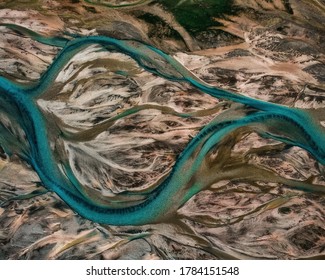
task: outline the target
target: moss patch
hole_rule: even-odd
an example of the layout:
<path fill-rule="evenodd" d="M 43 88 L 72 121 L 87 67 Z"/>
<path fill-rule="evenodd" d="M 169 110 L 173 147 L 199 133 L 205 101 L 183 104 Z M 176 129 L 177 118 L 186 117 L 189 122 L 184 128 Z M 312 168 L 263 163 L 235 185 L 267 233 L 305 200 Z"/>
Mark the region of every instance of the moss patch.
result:
<path fill-rule="evenodd" d="M 189 31 L 194 33 L 200 31 L 205 30 L 210 27 L 220 25 L 214 18 L 226 13 L 228 14 L 233 12 L 232 7 L 232 0 L 189 0 L 185 1 L 165 0 L 159 0 L 159 2 L 165 6 L 169 10 L 173 13 L 179 23 L 183 26 Z"/>

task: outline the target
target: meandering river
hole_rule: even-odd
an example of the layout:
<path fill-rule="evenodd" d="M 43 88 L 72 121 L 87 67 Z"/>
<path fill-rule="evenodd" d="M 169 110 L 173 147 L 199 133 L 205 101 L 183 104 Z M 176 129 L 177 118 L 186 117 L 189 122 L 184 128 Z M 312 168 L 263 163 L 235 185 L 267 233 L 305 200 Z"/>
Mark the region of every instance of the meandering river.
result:
<path fill-rule="evenodd" d="M 257 133 L 261 136 L 279 141 L 291 146 L 297 146 L 308 151 L 320 164 L 325 164 L 325 132 L 323 128 L 315 117 L 302 109 L 292 108 L 256 99 L 211 86 L 197 77 L 171 56 L 152 46 L 136 41 L 129 40 L 125 41 L 103 36 L 76 37 L 70 40 L 56 37 L 52 38 L 44 37 L 34 32 L 15 25 L 7 25 L 7 27 L 17 30 L 39 42 L 61 48 L 61 50 L 36 84 L 26 85 L 20 85 L 4 77 L 0 77 L 0 113 L 5 115 L 23 131 L 24 139 L 19 139 L 3 125 L 0 126 L 0 144 L 7 154 L 17 154 L 34 168 L 46 188 L 58 194 L 71 208 L 82 216 L 96 222 L 114 225 L 139 225 L 158 222 L 168 218 L 194 195 L 210 186 L 214 181 L 214 176 L 208 176 L 208 172 L 218 172 L 213 166 L 213 161 L 207 169 L 208 158 L 217 146 L 234 132 L 240 129 L 248 129 Z M 136 198 L 129 202 L 115 204 L 98 201 L 85 193 L 81 184 L 68 166 L 63 169 L 58 158 L 55 154 L 55 148 L 51 147 L 47 119 L 36 101 L 53 85 L 55 80 L 71 58 L 90 45 L 100 45 L 108 51 L 121 53 L 131 58 L 144 70 L 168 80 L 186 83 L 212 97 L 231 101 L 242 105 L 239 113 L 216 118 L 209 122 L 188 144 L 178 157 L 171 171 L 159 184 L 149 191 L 140 194 L 129 192 L 125 195 Z M 293 184 L 286 184 L 290 187 L 311 191 L 324 192 L 323 188 L 304 182 L 297 181 Z M 131 109 L 127 114 L 133 114 Z"/>

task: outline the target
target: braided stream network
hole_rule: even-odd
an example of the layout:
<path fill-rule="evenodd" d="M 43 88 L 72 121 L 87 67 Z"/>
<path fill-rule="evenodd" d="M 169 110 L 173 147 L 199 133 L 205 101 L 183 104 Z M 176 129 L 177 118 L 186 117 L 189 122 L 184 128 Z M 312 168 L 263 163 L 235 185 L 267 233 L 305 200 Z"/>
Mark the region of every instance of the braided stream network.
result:
<path fill-rule="evenodd" d="M 38 34 L 15 25 L 7 25 L 8 28 L 17 29 L 39 42 L 61 48 L 57 56 L 35 85 L 20 85 L 4 77 L 0 77 L 0 111 L 24 131 L 26 144 L 24 146 L 4 125 L 0 126 L 0 144 L 8 155 L 17 154 L 34 168 L 46 188 L 56 193 L 75 211 L 85 218 L 96 222 L 113 225 L 140 225 L 162 221 L 171 216 L 194 195 L 215 183 L 218 171 L 218 162 L 211 160 L 211 156 L 220 144 L 231 139 L 234 132 L 243 129 L 254 131 L 262 137 L 277 140 L 289 146 L 297 146 L 307 151 L 321 164 L 325 164 L 325 131 L 316 118 L 307 111 L 250 98 L 211 86 L 198 78 L 175 59 L 158 49 L 137 41 L 127 40 L 119 40 L 104 36 L 77 37 L 72 39 L 43 37 Z M 217 117 L 210 121 L 187 145 L 178 157 L 170 173 L 154 187 L 142 192 L 126 192 L 122 195 L 133 199 L 123 202 L 123 197 L 119 203 L 101 201 L 89 195 L 72 171 L 67 160 L 58 157 L 50 143 L 47 119 L 36 102 L 53 84 L 55 80 L 71 58 L 91 45 L 99 45 L 107 51 L 121 53 L 133 59 L 143 69 L 167 80 L 186 83 L 210 96 L 241 104 L 235 113 Z M 279 178 L 278 182 L 283 183 L 290 187 L 309 191 L 324 192 L 323 187 L 311 184 L 305 181 L 291 181 Z M 117 119 L 147 109 L 144 105 L 143 108 L 135 107 L 128 110 L 115 117 Z M 62 137 L 79 138 L 71 132 Z"/>

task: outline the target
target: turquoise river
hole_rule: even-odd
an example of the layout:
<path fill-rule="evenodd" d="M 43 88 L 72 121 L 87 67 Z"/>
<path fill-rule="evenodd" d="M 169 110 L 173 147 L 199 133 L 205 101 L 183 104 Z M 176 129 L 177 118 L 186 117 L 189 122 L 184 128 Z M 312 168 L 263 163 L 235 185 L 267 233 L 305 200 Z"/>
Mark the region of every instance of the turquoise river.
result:
<path fill-rule="evenodd" d="M 30 164 L 37 173 L 46 188 L 60 196 L 71 208 L 82 216 L 96 222 L 114 225 L 139 225 L 157 222 L 163 220 L 171 215 L 194 195 L 202 190 L 210 183 L 208 178 L 200 179 L 199 172 L 207 154 L 217 145 L 233 132 L 244 127 L 248 127 L 257 132 L 260 136 L 280 141 L 288 145 L 297 146 L 308 151 L 320 164 L 325 164 L 325 133 L 323 128 L 312 115 L 302 109 L 292 108 L 247 97 L 211 86 L 198 78 L 172 57 L 156 48 L 137 41 L 128 40 L 124 41 L 102 36 L 77 37 L 70 40 L 56 37 L 54 38 L 44 37 L 34 32 L 15 25 L 7 25 L 8 28 L 18 30 L 31 38 L 44 44 L 56 46 L 62 48 L 51 65 L 42 75 L 38 83 L 27 86 L 18 84 L 4 77 L 0 77 L 0 111 L 25 132 L 25 145 L 21 144 L 10 131 L 0 124 L 0 144 L 7 155 L 16 154 Z M 229 116 L 224 119 L 217 118 L 208 123 L 189 143 L 178 157 L 171 172 L 153 189 L 143 193 L 135 203 L 127 203 L 123 206 L 106 205 L 92 199 L 84 193 L 77 179 L 72 172 L 63 172 L 56 159 L 48 137 L 47 120 L 37 104 L 36 100 L 51 87 L 56 78 L 72 57 L 85 48 L 92 44 L 100 45 L 108 51 L 121 53 L 130 57 L 138 63 L 143 69 L 168 80 L 187 83 L 208 95 L 241 104 L 246 108 L 247 114 Z M 303 182 L 296 182 L 295 188 L 308 190 L 307 184 Z M 137 196 L 130 191 L 129 196 Z M 315 191 L 324 191 L 321 187 Z"/>

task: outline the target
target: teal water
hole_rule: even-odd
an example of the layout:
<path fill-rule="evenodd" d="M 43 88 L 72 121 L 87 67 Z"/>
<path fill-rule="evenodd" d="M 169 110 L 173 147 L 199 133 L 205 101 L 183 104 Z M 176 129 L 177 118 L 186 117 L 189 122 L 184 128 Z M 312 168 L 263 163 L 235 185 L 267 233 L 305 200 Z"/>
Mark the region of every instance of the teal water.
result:
<path fill-rule="evenodd" d="M 254 127 L 261 136 L 273 139 L 305 149 L 321 164 L 325 164 L 325 154 L 323 146 L 325 139 L 324 130 L 317 121 L 305 111 L 247 97 L 208 85 L 196 77 L 177 61 L 157 48 L 139 42 L 119 40 L 103 36 L 93 36 L 76 38 L 69 41 L 65 39 L 51 38 L 46 38 L 34 32 L 23 29 L 18 29 L 35 40 L 62 48 L 50 66 L 41 77 L 38 83 L 30 86 L 22 86 L 0 76 L 0 110 L 24 130 L 26 143 L 19 141 L 4 127 L 0 125 L 0 144 L 8 154 L 16 153 L 29 163 L 35 170 L 46 187 L 60 196 L 71 208 L 82 216 L 96 222 L 117 225 L 138 225 L 158 222 L 173 214 L 178 208 L 194 195 L 206 187 L 207 182 L 203 180 L 196 180 L 194 184 L 192 179 L 198 177 L 200 167 L 208 153 L 220 142 L 234 131 L 242 127 Z M 122 53 L 131 57 L 145 70 L 169 80 L 186 82 L 205 93 L 214 97 L 233 101 L 252 108 L 251 113 L 241 117 L 234 116 L 225 120 L 213 120 L 202 129 L 189 143 L 178 158 L 171 172 L 161 184 L 148 194 L 145 200 L 135 206 L 117 207 L 110 207 L 99 204 L 83 194 L 78 181 L 71 172 L 62 172 L 50 146 L 46 119 L 37 105 L 36 100 L 53 84 L 55 79 L 73 56 L 86 47 L 93 44 L 99 44 L 108 50 Z M 8 27 L 17 29 L 16 25 Z"/>

